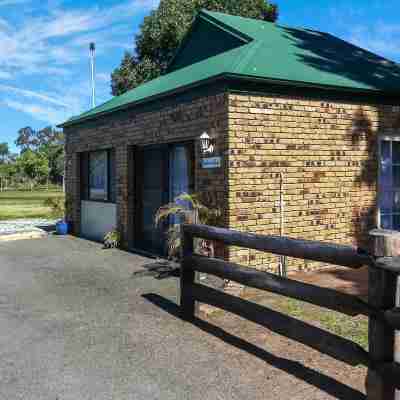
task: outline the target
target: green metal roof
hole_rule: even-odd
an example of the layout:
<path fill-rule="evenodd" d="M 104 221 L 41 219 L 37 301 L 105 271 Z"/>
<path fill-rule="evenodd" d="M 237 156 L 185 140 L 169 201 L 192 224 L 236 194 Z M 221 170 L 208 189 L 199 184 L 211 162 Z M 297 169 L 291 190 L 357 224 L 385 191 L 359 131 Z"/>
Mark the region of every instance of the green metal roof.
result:
<path fill-rule="evenodd" d="M 340 90 L 349 90 L 359 92 L 371 91 L 386 94 L 400 93 L 400 65 L 371 53 L 326 33 L 305 29 L 298 29 L 281 26 L 273 23 L 202 10 L 198 15 L 193 26 L 170 66 L 170 72 L 123 94 L 89 111 L 71 119 L 60 126 L 66 126 L 125 108 L 129 106 L 173 93 L 224 76 L 267 80 L 280 83 L 322 87 Z"/>

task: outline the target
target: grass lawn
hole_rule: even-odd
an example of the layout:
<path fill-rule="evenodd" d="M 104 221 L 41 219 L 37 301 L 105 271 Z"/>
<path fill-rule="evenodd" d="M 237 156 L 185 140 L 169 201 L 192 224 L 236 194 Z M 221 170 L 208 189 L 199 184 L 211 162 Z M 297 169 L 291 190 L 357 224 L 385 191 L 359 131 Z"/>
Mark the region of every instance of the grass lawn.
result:
<path fill-rule="evenodd" d="M 50 208 L 44 206 L 43 204 L 46 199 L 50 197 L 62 197 L 65 195 L 60 191 L 53 190 L 49 191 L 12 191 L 0 192 L 0 221 L 27 218 L 39 218 L 52 219 L 61 216 L 53 216 Z"/>
<path fill-rule="evenodd" d="M 368 318 L 364 316 L 351 317 L 340 313 L 304 303 L 296 300 L 288 299 L 283 299 L 278 306 L 276 305 L 275 309 L 296 318 L 316 325 L 339 336 L 350 340 L 360 345 L 366 350 L 368 350 Z"/>
<path fill-rule="evenodd" d="M 271 293 L 266 293 L 260 294 L 260 291 L 250 289 L 246 298 L 287 315 L 319 327 L 339 336 L 350 340 L 360 345 L 366 350 L 368 350 L 368 318 L 362 315 L 353 317 L 306 303 L 291 299 Z"/>

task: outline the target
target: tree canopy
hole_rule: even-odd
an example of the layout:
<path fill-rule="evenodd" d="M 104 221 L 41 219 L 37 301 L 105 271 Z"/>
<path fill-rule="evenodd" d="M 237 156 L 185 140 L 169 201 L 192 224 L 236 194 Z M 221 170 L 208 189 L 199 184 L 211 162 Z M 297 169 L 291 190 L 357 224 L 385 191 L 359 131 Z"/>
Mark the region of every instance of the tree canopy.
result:
<path fill-rule="evenodd" d="M 21 172 L 33 182 L 38 182 L 47 179 L 50 173 L 49 162 L 45 155 L 39 152 L 35 152 L 30 149 L 21 154 L 21 156 L 17 159 L 16 164 L 17 170 Z"/>
<path fill-rule="evenodd" d="M 7 158 L 9 155 L 9 148 L 8 143 L 4 142 L 6 143 L 0 143 L 0 163 L 5 163 Z"/>
<path fill-rule="evenodd" d="M 51 127 L 47 127 L 37 131 L 28 126 L 19 130 L 17 139 L 15 143 L 21 150 L 22 161 L 32 161 L 32 154 L 38 155 L 37 159 L 34 160 L 36 164 L 41 164 L 43 156 L 47 160 L 47 164 L 49 169 L 48 174 L 51 181 L 55 182 L 60 181 L 64 173 L 64 137 L 62 132 Z M 33 153 L 25 160 L 23 157 L 25 153 Z M 28 171 L 29 168 L 24 171 Z M 44 174 L 38 174 L 42 176 Z"/>
<path fill-rule="evenodd" d="M 276 21 L 278 14 L 277 6 L 265 0 L 161 0 L 158 8 L 154 10 L 145 18 L 135 39 L 135 54 L 126 52 L 119 67 L 111 74 L 112 95 L 119 95 L 163 74 L 197 13 L 201 9 L 223 12 L 240 16 L 271 21 Z"/>

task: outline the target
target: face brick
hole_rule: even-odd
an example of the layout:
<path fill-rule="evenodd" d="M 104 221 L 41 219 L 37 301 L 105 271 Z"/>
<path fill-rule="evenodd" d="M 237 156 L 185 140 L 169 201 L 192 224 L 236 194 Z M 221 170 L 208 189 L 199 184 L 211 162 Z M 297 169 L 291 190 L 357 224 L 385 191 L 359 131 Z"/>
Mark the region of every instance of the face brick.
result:
<path fill-rule="evenodd" d="M 75 233 L 79 234 L 80 212 L 79 152 L 109 148 L 116 148 L 118 225 L 125 248 L 133 231 L 135 192 L 129 189 L 129 180 L 134 174 L 129 156 L 130 146 L 189 141 L 195 141 L 206 130 L 216 142 L 215 155 L 224 157 L 222 168 L 206 170 L 200 167 L 201 156 L 197 143 L 195 154 L 195 187 L 208 201 L 222 209 L 225 227 L 263 234 L 280 235 L 280 176 L 282 172 L 285 208 L 284 236 L 365 246 L 368 230 L 376 226 L 377 184 L 377 140 L 379 135 L 393 135 L 397 133 L 400 119 L 398 105 L 381 105 L 343 101 L 324 101 L 286 95 L 251 95 L 230 93 L 222 91 L 215 94 L 205 95 L 189 100 L 164 101 L 148 110 L 135 108 L 99 118 L 95 123 L 81 124 L 66 128 L 67 167 L 66 188 L 71 207 L 69 218 L 74 223 Z M 249 250 L 230 248 L 225 254 L 229 260 L 262 269 L 277 271 L 277 256 Z M 310 269 L 321 266 L 317 263 L 290 259 L 288 264 L 290 269 Z"/>

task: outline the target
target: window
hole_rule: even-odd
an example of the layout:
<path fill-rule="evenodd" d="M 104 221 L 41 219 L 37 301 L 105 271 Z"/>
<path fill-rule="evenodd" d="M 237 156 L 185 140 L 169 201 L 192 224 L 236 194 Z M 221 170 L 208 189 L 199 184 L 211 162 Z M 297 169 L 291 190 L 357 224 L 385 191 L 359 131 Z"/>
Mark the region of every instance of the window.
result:
<path fill-rule="evenodd" d="M 400 232 L 400 137 L 396 138 L 386 137 L 381 139 L 379 149 L 380 155 L 379 194 L 379 225 L 382 229 L 399 230 Z"/>
<path fill-rule="evenodd" d="M 89 198 L 92 200 L 101 200 L 105 201 L 108 200 L 108 151 L 100 151 L 98 152 L 93 152 L 89 154 Z"/>
<path fill-rule="evenodd" d="M 106 150 L 100 151 L 81 153 L 81 182 L 82 186 L 81 190 L 82 194 L 81 196 L 83 200 L 110 202 L 115 202 L 115 159 L 113 150 Z"/>

